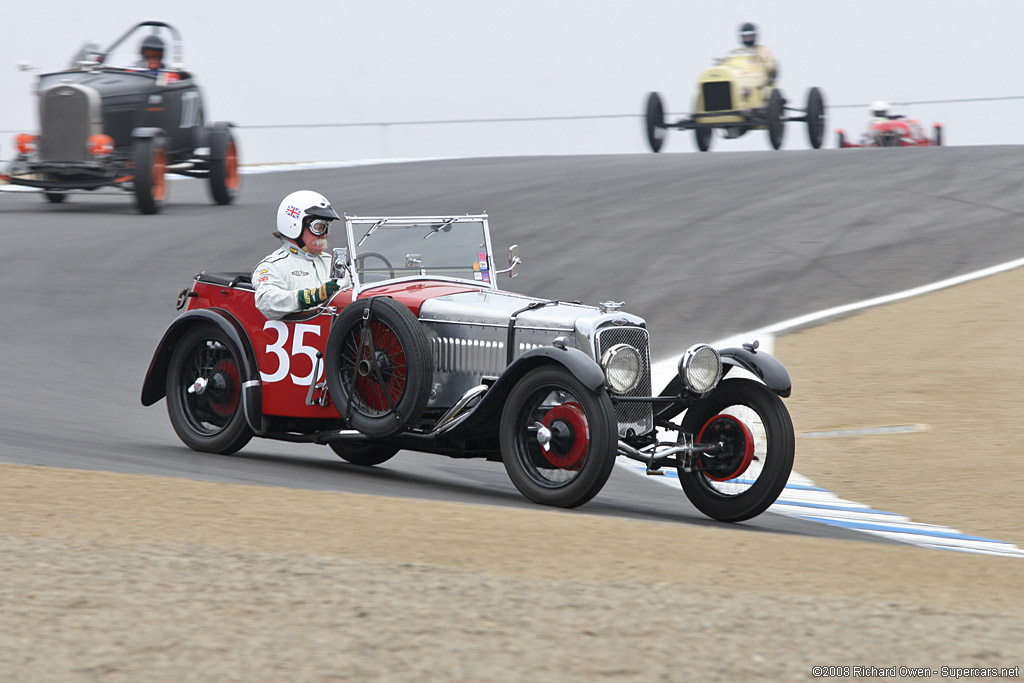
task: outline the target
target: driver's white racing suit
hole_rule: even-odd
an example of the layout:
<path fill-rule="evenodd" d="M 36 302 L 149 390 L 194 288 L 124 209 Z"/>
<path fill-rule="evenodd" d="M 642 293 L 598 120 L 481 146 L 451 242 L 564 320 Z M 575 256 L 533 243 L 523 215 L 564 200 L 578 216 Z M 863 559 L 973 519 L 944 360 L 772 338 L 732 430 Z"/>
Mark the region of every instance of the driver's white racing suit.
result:
<path fill-rule="evenodd" d="M 300 311 L 299 292 L 304 289 L 318 287 L 331 279 L 331 255 L 325 252 L 318 255 L 314 255 L 300 249 L 290 242 L 283 241 L 282 247 L 266 257 L 254 268 L 251 279 L 255 290 L 255 306 L 269 319 L 280 319 L 287 315 Z M 343 289 L 351 286 L 351 279 L 347 276 L 338 279 L 339 286 Z"/>

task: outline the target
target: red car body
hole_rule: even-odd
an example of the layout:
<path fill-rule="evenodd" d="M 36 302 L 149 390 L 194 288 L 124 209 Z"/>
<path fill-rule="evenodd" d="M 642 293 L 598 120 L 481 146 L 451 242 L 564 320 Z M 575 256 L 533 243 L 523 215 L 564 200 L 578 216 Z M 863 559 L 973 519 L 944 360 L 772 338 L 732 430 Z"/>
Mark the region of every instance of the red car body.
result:
<path fill-rule="evenodd" d="M 932 138 L 928 136 L 917 119 L 895 116 L 890 118 L 872 121 L 858 143 L 852 143 L 847 139 L 843 130 L 837 130 L 837 147 L 842 148 L 873 147 L 942 146 L 942 124 L 935 124 Z"/>

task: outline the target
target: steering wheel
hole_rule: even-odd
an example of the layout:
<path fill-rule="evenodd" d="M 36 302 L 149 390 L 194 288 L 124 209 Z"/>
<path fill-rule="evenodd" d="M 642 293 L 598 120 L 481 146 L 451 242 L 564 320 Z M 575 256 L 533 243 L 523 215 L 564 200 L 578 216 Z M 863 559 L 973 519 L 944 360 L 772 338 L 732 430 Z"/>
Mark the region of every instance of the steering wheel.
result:
<path fill-rule="evenodd" d="M 363 272 L 365 267 L 364 262 L 367 258 L 374 258 L 380 260 L 389 271 L 390 278 L 385 277 L 383 273 L 368 273 L 367 276 L 377 278 L 375 281 L 384 281 L 388 279 L 396 279 L 396 274 L 393 265 L 384 255 L 377 252 L 366 252 L 358 254 L 355 261 L 356 270 L 359 275 L 361 282 L 366 283 Z"/>

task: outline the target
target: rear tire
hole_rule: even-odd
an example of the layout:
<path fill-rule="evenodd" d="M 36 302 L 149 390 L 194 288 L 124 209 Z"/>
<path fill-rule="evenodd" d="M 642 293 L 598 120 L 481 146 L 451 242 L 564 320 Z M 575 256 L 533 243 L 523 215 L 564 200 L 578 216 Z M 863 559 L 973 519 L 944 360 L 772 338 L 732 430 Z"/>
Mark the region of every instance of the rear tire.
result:
<path fill-rule="evenodd" d="M 819 149 L 822 144 L 826 122 L 825 107 L 822 95 L 820 89 L 816 87 L 812 87 L 808 93 L 806 115 L 809 141 L 813 149 Z"/>
<path fill-rule="evenodd" d="M 943 131 L 941 125 L 935 125 L 934 130 L 934 135 L 933 144 L 936 146 L 942 146 L 943 142 Z"/>
<path fill-rule="evenodd" d="M 230 128 L 223 124 L 215 124 L 210 133 L 210 156 L 209 187 L 211 197 L 217 205 L 228 205 L 234 201 L 240 188 L 240 176 L 238 166 L 238 147 Z"/>
<path fill-rule="evenodd" d="M 160 136 L 148 138 L 138 138 L 133 141 L 133 156 L 135 171 L 133 184 L 138 209 L 143 214 L 149 215 L 158 213 L 162 208 L 167 195 L 168 188 L 166 176 L 167 161 L 166 140 Z"/>
<path fill-rule="evenodd" d="M 847 145 L 845 135 L 843 131 L 837 131 L 837 147 L 840 149 L 846 148 Z"/>
<path fill-rule="evenodd" d="M 645 122 L 647 139 L 652 152 L 656 153 L 660 151 L 667 135 L 667 130 L 665 125 L 663 104 L 659 93 L 653 92 L 649 94 L 646 106 Z"/>
<path fill-rule="evenodd" d="M 63 203 L 66 199 L 68 195 L 64 193 L 60 192 L 45 192 L 44 195 L 48 202 L 54 204 L 58 204 Z"/>
<path fill-rule="evenodd" d="M 780 149 L 783 143 L 784 131 L 784 113 L 785 101 L 778 89 L 773 89 L 770 94 L 767 112 L 767 116 L 768 120 L 767 124 L 769 139 L 772 147 L 776 150 Z"/>
<path fill-rule="evenodd" d="M 243 367 L 242 354 L 223 331 L 212 325 L 198 325 L 186 331 L 175 345 L 168 367 L 165 386 L 168 414 L 174 430 L 185 444 L 194 450 L 225 455 L 232 454 L 243 447 L 251 440 L 253 433 L 245 419 L 242 398 Z M 200 391 L 188 392 L 201 378 L 204 382 Z"/>

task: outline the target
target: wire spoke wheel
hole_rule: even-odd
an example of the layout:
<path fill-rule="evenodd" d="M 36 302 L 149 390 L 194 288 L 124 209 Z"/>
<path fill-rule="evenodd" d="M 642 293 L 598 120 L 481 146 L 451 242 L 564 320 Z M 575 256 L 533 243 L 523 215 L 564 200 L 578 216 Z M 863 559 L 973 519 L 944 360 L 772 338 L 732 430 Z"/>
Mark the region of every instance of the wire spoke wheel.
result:
<path fill-rule="evenodd" d="M 166 389 L 168 410 L 172 425 L 182 441 L 195 450 L 225 454 L 237 451 L 249 441 L 253 434 L 245 420 L 242 408 L 242 374 L 240 354 L 222 330 L 205 325 L 194 327 L 185 333 L 176 345 L 169 364 Z"/>
<path fill-rule="evenodd" d="M 349 304 L 334 323 L 325 349 L 326 375 L 330 397 L 341 416 L 355 429 L 368 436 L 385 437 L 393 435 L 417 423 L 429 399 L 433 369 L 426 336 L 417 319 L 405 305 L 386 297 L 374 297 Z"/>
<path fill-rule="evenodd" d="M 616 424 L 610 398 L 604 392 L 596 393 L 582 385 L 570 372 L 559 366 L 534 369 L 521 379 L 509 394 L 502 413 L 500 431 L 502 458 L 510 478 L 523 495 L 535 502 L 563 507 L 575 507 L 588 501 L 601 489 L 610 474 L 617 452 Z"/>
<path fill-rule="evenodd" d="M 746 379 L 731 379 L 722 382 L 709 396 L 688 409 L 683 421 L 683 430 L 695 435 L 695 443 L 717 445 L 715 451 L 695 457 L 690 472 L 678 467 L 681 486 L 689 499 L 704 514 L 723 521 L 741 521 L 758 515 L 775 502 L 788 480 L 793 464 L 795 441 L 792 422 L 782 400 L 761 383 Z"/>

